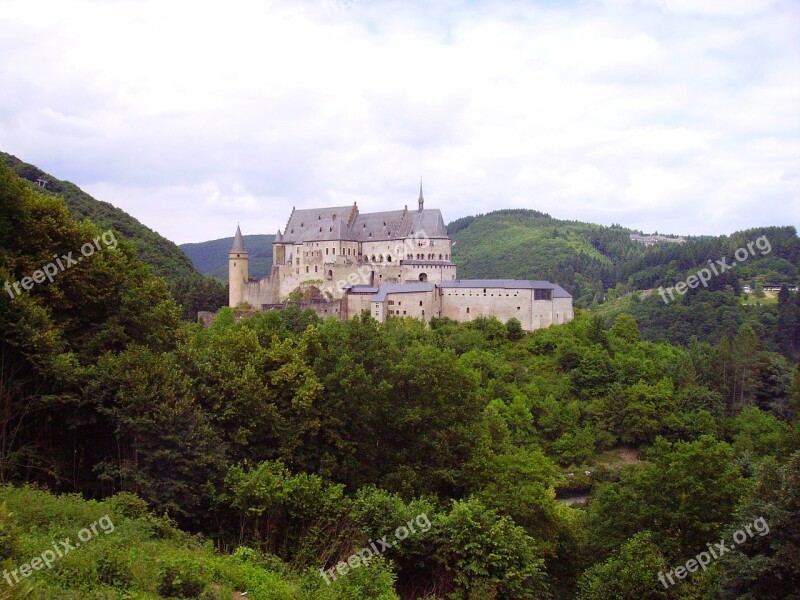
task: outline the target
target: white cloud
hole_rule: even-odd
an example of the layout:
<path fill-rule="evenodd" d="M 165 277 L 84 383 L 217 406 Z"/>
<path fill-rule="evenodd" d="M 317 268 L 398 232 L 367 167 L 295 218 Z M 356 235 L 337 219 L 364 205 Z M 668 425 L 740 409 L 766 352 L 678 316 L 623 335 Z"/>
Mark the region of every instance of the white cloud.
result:
<path fill-rule="evenodd" d="M 394 3 L 380 0 L 247 0 L 224 6 L 205 2 L 0 0 L 0 90 L 0 147 L 114 203 L 178 243 L 230 236 L 238 220 L 246 233 L 272 232 L 284 224 L 292 206 L 358 203 L 363 210 L 383 210 L 415 203 L 419 175 L 424 177 L 428 205 L 441 207 L 446 219 L 512 206 L 528 206 L 562 217 L 684 233 L 723 233 L 757 224 L 799 224 L 800 118 L 800 7 L 789 0 L 619 0 L 558 5 L 479 2 Z"/>

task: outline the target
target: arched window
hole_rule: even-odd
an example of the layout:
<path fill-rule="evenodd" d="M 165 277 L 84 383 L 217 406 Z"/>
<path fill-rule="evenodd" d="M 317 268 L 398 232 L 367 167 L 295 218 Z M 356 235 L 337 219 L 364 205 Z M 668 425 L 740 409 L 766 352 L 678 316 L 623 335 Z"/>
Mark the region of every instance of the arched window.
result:
<path fill-rule="evenodd" d="M 386 259 L 388 263 L 392 262 L 392 258 L 391 255 L 387 255 L 387 259 Z"/>
<path fill-rule="evenodd" d="M 423 282 L 427 282 L 428 278 L 426 273 L 421 273 L 419 276 L 419 281 Z"/>
<path fill-rule="evenodd" d="M 439 254 L 438 258 L 441 262 L 442 258 L 442 254 Z"/>
<path fill-rule="evenodd" d="M 326 277 L 328 280 L 332 280 L 333 278 L 333 274 L 332 270 L 328 270 Z"/>
<path fill-rule="evenodd" d="M 371 260 L 372 262 L 376 262 L 376 258 L 375 255 L 372 255 Z"/>

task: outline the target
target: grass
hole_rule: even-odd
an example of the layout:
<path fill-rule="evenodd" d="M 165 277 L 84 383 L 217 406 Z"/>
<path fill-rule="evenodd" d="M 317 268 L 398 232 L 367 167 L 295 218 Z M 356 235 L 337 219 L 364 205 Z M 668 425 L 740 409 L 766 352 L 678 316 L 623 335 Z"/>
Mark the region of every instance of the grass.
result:
<path fill-rule="evenodd" d="M 232 554 L 219 553 L 210 542 L 178 530 L 168 519 L 150 514 L 144 502 L 132 494 L 123 493 L 104 501 L 87 501 L 76 495 L 55 496 L 41 489 L 4 486 L 0 488 L 0 562 L 13 581 L 11 573 L 52 548 L 54 543 L 68 538 L 75 547 L 54 560 L 50 568 L 41 568 L 11 587 L 0 578 L 0 600 L 26 598 L 33 600 L 56 598 L 63 600 L 146 600 L 166 598 L 195 598 L 210 600 L 245 598 L 259 600 L 346 600 L 362 597 L 397 600 L 392 588 L 394 577 L 386 563 L 376 561 L 327 586 L 316 569 L 294 570 L 276 558 L 242 547 Z M 112 527 L 96 528 L 97 534 L 77 545 L 79 532 L 107 515 Z"/>

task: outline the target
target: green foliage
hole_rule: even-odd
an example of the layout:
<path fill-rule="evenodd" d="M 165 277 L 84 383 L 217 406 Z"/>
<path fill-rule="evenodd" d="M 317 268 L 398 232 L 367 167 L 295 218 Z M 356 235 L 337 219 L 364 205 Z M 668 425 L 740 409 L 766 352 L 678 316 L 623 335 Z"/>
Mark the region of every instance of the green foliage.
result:
<path fill-rule="evenodd" d="M 745 491 L 743 478 L 732 463 L 733 452 L 729 445 L 706 435 L 695 441 L 670 444 L 660 439 L 650 452 L 650 461 L 623 471 L 619 484 L 604 484 L 598 489 L 589 508 L 589 527 L 592 547 L 603 555 L 622 545 L 626 539 L 639 532 L 650 531 L 661 549 L 670 560 L 697 554 L 709 540 L 717 539 L 723 526 L 730 522 L 735 503 Z"/>
<path fill-rule="evenodd" d="M 580 583 L 580 590 L 577 600 L 605 600 L 611 598 L 618 600 L 651 600 L 677 598 L 676 594 L 666 590 L 657 578 L 656 574 L 666 572 L 669 568 L 657 544 L 654 543 L 652 534 L 646 532 L 635 535 L 620 547 L 621 548 L 604 562 L 596 565 L 585 572 Z"/>
<path fill-rule="evenodd" d="M 442 541 L 437 559 L 442 565 L 454 574 L 454 590 L 449 597 L 458 600 L 480 597 L 485 598 L 532 599 L 548 597 L 547 586 L 542 569 L 543 563 L 534 540 L 525 534 L 524 530 L 505 517 L 498 518 L 493 511 L 486 509 L 477 499 L 454 503 L 451 511 L 440 523 Z"/>
<path fill-rule="evenodd" d="M 725 533 L 730 538 L 741 526 L 762 518 L 769 531 L 762 525 L 759 532 L 750 537 L 734 552 L 722 557 L 719 565 L 721 572 L 720 597 L 725 599 L 742 598 L 756 598 L 788 600 L 796 597 L 800 584 L 800 572 L 797 567 L 800 563 L 800 452 L 795 452 L 783 466 L 779 466 L 773 461 L 768 461 L 761 468 L 752 491 L 739 507 L 732 523 Z"/>
<path fill-rule="evenodd" d="M 790 431 L 789 426 L 772 415 L 764 412 L 756 407 L 747 407 L 732 420 L 733 446 L 737 453 L 750 453 L 760 457 L 768 455 L 775 457 L 781 456 L 788 450 Z"/>

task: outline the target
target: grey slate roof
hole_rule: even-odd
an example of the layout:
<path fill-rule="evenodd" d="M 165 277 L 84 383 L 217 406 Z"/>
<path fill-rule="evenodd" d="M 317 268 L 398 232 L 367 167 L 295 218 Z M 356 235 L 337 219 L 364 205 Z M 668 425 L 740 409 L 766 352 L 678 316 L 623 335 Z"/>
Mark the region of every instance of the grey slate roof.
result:
<path fill-rule="evenodd" d="M 502 279 L 476 279 L 466 280 L 445 281 L 438 285 L 442 288 L 486 288 L 519 289 L 553 289 L 553 298 L 571 298 L 572 296 L 560 286 L 551 282 L 542 280 L 524 280 Z"/>
<path fill-rule="evenodd" d="M 492 288 L 515 289 L 553 289 L 555 284 L 542 280 L 526 280 L 504 279 L 460 279 L 452 281 L 441 282 L 440 287 L 447 288 Z"/>
<path fill-rule="evenodd" d="M 299 241 L 307 242 L 316 241 L 326 241 L 343 240 L 352 241 L 353 239 L 350 229 L 346 225 L 337 215 L 337 219 L 325 221 L 323 220 L 317 221 L 317 228 L 309 227 L 305 228 L 305 231 Z"/>
<path fill-rule="evenodd" d="M 279 241 L 283 243 L 299 243 L 311 241 L 322 241 L 343 240 L 364 242 L 369 241 L 382 241 L 407 238 L 417 235 L 432 238 L 448 238 L 447 232 L 440 209 L 426 209 L 419 211 L 399 210 L 360 214 L 356 206 L 293 210 L 282 236 Z"/>
<path fill-rule="evenodd" d="M 237 224 L 237 230 L 231 248 L 230 253 L 248 253 L 245 245 L 243 239 L 240 228 Z"/>
<path fill-rule="evenodd" d="M 379 288 L 374 286 L 364 285 L 350 285 L 344 287 L 352 293 L 367 293 L 374 294 L 378 292 Z"/>
<path fill-rule="evenodd" d="M 288 221 L 283 233 L 282 242 L 287 243 L 297 243 L 311 239 L 318 240 L 334 238 L 322 238 L 324 233 L 330 233 L 329 229 L 336 220 L 349 220 L 352 216 L 352 212 L 358 209 L 354 206 L 293 210 Z M 323 232 L 319 232 L 319 228 L 323 228 Z"/>
<path fill-rule="evenodd" d="M 571 294 L 570 294 L 559 285 L 553 283 L 554 287 L 553 298 L 572 298 Z"/>
<path fill-rule="evenodd" d="M 423 282 L 418 283 L 400 284 L 386 284 L 379 287 L 377 292 L 370 300 L 374 302 L 384 302 L 388 293 L 403 293 L 426 292 L 430 292 L 434 290 L 435 286 L 433 283 Z"/>

